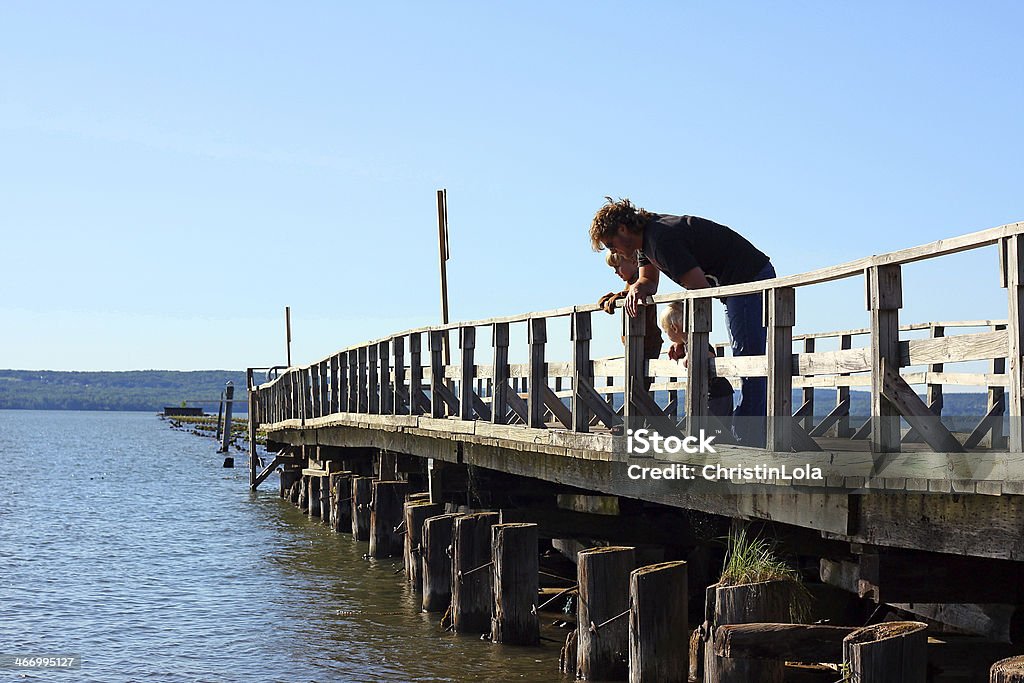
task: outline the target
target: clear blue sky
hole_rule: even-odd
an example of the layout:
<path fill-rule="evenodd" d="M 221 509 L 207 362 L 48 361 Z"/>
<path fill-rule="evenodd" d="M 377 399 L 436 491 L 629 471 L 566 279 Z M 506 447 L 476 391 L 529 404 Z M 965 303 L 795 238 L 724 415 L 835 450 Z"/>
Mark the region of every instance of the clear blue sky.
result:
<path fill-rule="evenodd" d="M 732 226 L 772 256 L 779 273 L 793 273 L 1024 219 L 1024 58 L 1019 47 L 1024 5 L 1017 2 L 701 2 L 174 3 L 26 2 L 0 4 L 0 224 L 4 257 L 0 277 L 0 367 L 35 369 L 237 368 L 284 361 L 283 306 L 293 306 L 294 361 L 306 363 L 361 340 L 438 321 L 435 189 L 448 188 L 452 249 L 449 271 L 453 319 L 479 318 L 591 302 L 618 283 L 587 243 L 588 222 L 605 195 L 627 196 L 653 212 L 698 214 Z M 932 267 L 909 267 L 904 321 L 1006 316 L 992 250 Z M 866 325 L 859 281 L 799 294 L 797 331 Z"/>

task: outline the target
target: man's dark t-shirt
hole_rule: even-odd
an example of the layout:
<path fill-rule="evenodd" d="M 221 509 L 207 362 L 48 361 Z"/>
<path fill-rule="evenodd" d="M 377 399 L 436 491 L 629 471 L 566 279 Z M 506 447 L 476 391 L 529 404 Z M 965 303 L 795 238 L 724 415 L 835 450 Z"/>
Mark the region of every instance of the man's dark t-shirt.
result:
<path fill-rule="evenodd" d="M 730 228 L 700 217 L 652 214 L 652 218 L 644 227 L 642 247 L 638 255 L 638 265 L 652 264 L 678 284 L 685 273 L 698 266 L 704 271 L 712 285 L 730 285 L 752 281 L 769 261 L 769 257 L 753 246 L 750 242 Z"/>

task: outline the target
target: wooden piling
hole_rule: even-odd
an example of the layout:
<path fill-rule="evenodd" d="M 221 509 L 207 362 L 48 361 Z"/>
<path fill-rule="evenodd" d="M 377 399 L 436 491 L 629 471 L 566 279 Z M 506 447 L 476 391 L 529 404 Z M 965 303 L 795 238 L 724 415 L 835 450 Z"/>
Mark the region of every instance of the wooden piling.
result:
<path fill-rule="evenodd" d="M 492 526 L 493 604 L 491 626 L 491 638 L 494 643 L 533 645 L 539 643 L 539 622 L 536 610 L 539 582 L 538 525 L 527 523 L 509 523 Z"/>
<path fill-rule="evenodd" d="M 352 489 L 351 480 L 353 476 L 351 472 L 338 472 L 330 474 L 330 487 L 332 498 L 331 526 L 336 531 L 348 533 L 352 532 L 352 508 L 351 503 Z"/>
<path fill-rule="evenodd" d="M 307 511 L 310 517 L 320 517 L 321 511 L 321 507 L 320 492 L 321 488 L 319 476 L 308 476 Z"/>
<path fill-rule="evenodd" d="M 920 622 L 887 622 L 858 629 L 846 637 L 843 642 L 844 666 L 851 680 L 861 683 L 924 683 L 926 679 L 927 657 L 927 625 Z"/>
<path fill-rule="evenodd" d="M 992 665 L 990 672 L 989 683 L 1024 683 L 1024 656 L 1017 656 L 1001 660 Z"/>
<path fill-rule="evenodd" d="M 460 515 L 454 514 L 443 514 L 426 519 L 423 524 L 421 545 L 422 575 L 422 610 L 426 612 L 441 612 L 447 609 L 451 602 L 452 568 L 452 558 L 450 552 L 453 538 L 454 520 Z"/>
<path fill-rule="evenodd" d="M 352 521 L 352 533 L 357 541 L 369 542 L 370 534 L 370 512 L 372 497 L 372 477 L 353 477 L 351 501 L 352 511 L 351 515 Z"/>
<path fill-rule="evenodd" d="M 374 558 L 397 557 L 403 556 L 404 536 L 400 527 L 404 518 L 403 504 L 410 484 L 404 481 L 375 481 L 372 485 L 372 499 L 369 542 L 369 556 Z"/>
<path fill-rule="evenodd" d="M 629 607 L 629 683 L 687 683 L 689 671 L 689 652 L 687 619 L 688 601 L 686 562 L 674 561 L 642 567 L 633 571 L 630 576 Z"/>
<path fill-rule="evenodd" d="M 626 680 L 628 669 L 628 619 L 630 574 L 635 567 L 635 548 L 612 546 L 581 551 L 577 557 L 577 565 L 579 589 L 577 673 L 582 679 L 607 681 Z"/>
<path fill-rule="evenodd" d="M 300 488 L 297 505 L 301 512 L 308 512 L 309 488 L 309 484 L 308 479 L 312 478 L 306 475 L 302 475 L 298 483 Z"/>
<path fill-rule="evenodd" d="M 717 629 L 720 625 L 764 622 L 769 623 L 789 623 L 795 583 L 785 580 L 776 580 L 742 585 L 709 587 L 706 599 L 712 603 L 706 606 L 708 617 L 704 656 L 705 683 L 746 683 L 753 680 L 762 683 L 783 683 L 784 662 L 757 659 L 735 658 L 724 658 L 716 655 L 713 640 Z"/>
<path fill-rule="evenodd" d="M 331 491 L 329 475 L 325 477 L 319 477 L 320 481 L 320 513 L 321 521 L 329 525 L 331 521 Z"/>
<path fill-rule="evenodd" d="M 455 632 L 480 634 L 491 631 L 492 573 L 488 566 L 491 561 L 491 527 L 499 522 L 500 514 L 490 512 L 484 512 L 459 516 L 454 523 L 452 566 L 453 579 L 452 596 L 452 621 Z"/>
<path fill-rule="evenodd" d="M 428 502 L 409 500 L 404 507 L 404 517 L 405 527 L 403 536 L 404 540 L 404 565 L 407 579 L 415 591 L 420 591 L 422 587 L 422 537 L 424 521 L 429 518 L 442 514 L 444 510 L 443 504 L 432 504 Z"/>

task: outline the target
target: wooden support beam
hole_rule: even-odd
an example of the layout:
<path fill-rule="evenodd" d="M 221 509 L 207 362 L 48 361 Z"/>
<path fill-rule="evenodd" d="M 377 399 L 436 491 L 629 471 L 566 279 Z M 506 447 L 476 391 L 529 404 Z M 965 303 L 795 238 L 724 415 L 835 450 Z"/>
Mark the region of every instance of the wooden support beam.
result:
<path fill-rule="evenodd" d="M 579 402 L 585 404 L 596 419 L 604 423 L 607 428 L 610 429 L 617 425 L 622 423 L 622 420 L 603 398 L 597 392 L 589 383 L 582 381 L 578 385 L 574 385 L 574 398 Z"/>
<path fill-rule="evenodd" d="M 527 424 L 529 410 L 527 402 L 511 387 L 506 384 L 504 394 L 506 404 L 513 414 L 518 417 L 522 424 Z"/>
<path fill-rule="evenodd" d="M 344 387 L 345 383 L 343 366 L 340 363 L 340 354 L 331 355 L 329 362 L 330 392 L 329 412 L 332 414 L 342 411 L 342 406 L 341 400 L 342 392 L 341 387 Z"/>
<path fill-rule="evenodd" d="M 847 406 L 846 414 L 839 419 L 836 423 L 834 432 L 836 438 L 849 438 L 853 433 L 849 420 L 850 390 L 850 386 L 839 386 L 836 391 L 836 405 L 839 406 L 845 402 Z M 840 336 L 840 351 L 852 350 L 852 336 L 848 334 Z M 849 376 L 849 373 L 841 373 L 841 376 Z"/>
<path fill-rule="evenodd" d="M 638 420 L 642 420 L 647 423 L 663 437 L 674 436 L 680 438 L 685 436 L 676 424 L 674 419 L 670 418 L 665 415 L 646 389 L 642 385 L 634 383 L 632 387 L 632 393 L 629 401 L 636 411 Z M 705 421 L 701 421 L 702 428 L 708 429 L 708 425 Z"/>
<path fill-rule="evenodd" d="M 802 400 L 803 406 L 808 406 L 808 411 L 799 416 L 803 418 L 800 422 L 804 429 L 809 432 L 813 430 L 814 412 L 814 386 L 805 386 L 802 390 Z M 803 352 L 807 354 L 813 354 L 815 349 L 815 338 L 811 337 L 803 339 Z"/>
<path fill-rule="evenodd" d="M 541 383 L 540 387 L 543 403 L 551 413 L 554 418 L 565 428 L 571 430 L 573 426 L 572 416 L 570 408 L 566 406 L 551 388 L 545 383 Z"/>
<path fill-rule="evenodd" d="M 372 486 L 372 501 L 370 521 L 369 556 L 373 558 L 402 557 L 404 548 L 404 534 L 396 530 L 404 519 L 404 501 L 409 489 L 409 483 L 404 481 L 373 481 Z"/>
<path fill-rule="evenodd" d="M 987 412 L 994 417 L 1002 418 L 1006 412 L 1006 389 L 1000 385 L 992 385 L 987 388 Z M 1007 440 L 1002 419 L 991 419 L 991 428 L 986 437 L 981 443 L 993 449 L 1002 449 L 1007 447 Z M 992 375 L 1006 375 L 1006 358 L 1000 357 L 990 360 L 990 370 Z M 994 325 L 992 331 L 1006 331 L 1006 325 Z"/>
<path fill-rule="evenodd" d="M 769 364 L 767 398 L 768 402 L 767 419 L 767 450 L 778 452 L 791 452 L 794 447 L 793 430 L 796 424 L 792 417 L 792 330 L 795 323 L 795 290 L 791 288 L 776 288 L 765 291 L 765 322 L 767 329 L 767 356 Z"/>
<path fill-rule="evenodd" d="M 881 389 L 882 395 L 921 435 L 922 439 L 936 452 L 963 452 L 963 447 L 960 443 L 928 408 L 921 399 L 886 360 L 882 358 L 880 362 L 880 368 L 883 380 Z"/>
<path fill-rule="evenodd" d="M 251 489 L 254 490 L 274 472 L 278 466 L 282 464 L 287 458 L 283 457 L 279 454 L 257 475 Z"/>
<path fill-rule="evenodd" d="M 716 655 L 727 658 L 763 659 L 779 661 L 820 662 L 841 663 L 843 658 L 843 640 L 856 628 L 821 625 L 763 623 L 721 625 L 716 632 L 714 645 Z"/>
<path fill-rule="evenodd" d="M 358 366 L 357 364 L 358 380 L 358 412 L 363 413 L 369 413 L 369 407 L 369 350 L 367 346 L 362 346 L 357 350 Z"/>
<path fill-rule="evenodd" d="M 352 533 L 355 540 L 365 542 L 370 540 L 370 517 L 372 502 L 372 489 L 373 477 L 353 477 L 351 502 L 352 508 Z"/>
<path fill-rule="evenodd" d="M 348 377 L 345 412 L 355 413 L 359 412 L 359 401 L 358 350 L 353 349 L 346 352 L 346 361 L 348 368 Z"/>
<path fill-rule="evenodd" d="M 507 403 L 509 370 L 508 356 L 509 338 L 509 323 L 494 323 L 492 333 L 492 339 L 494 351 L 493 360 L 493 375 L 491 414 L 491 421 L 495 424 L 507 424 L 509 407 Z"/>
<path fill-rule="evenodd" d="M 809 434 L 810 437 L 823 436 L 834 426 L 838 424 L 840 420 L 849 417 L 850 399 L 846 398 L 838 403 L 836 407 L 827 415 L 820 422 Z"/>
<path fill-rule="evenodd" d="M 900 444 L 917 443 L 923 442 L 923 439 L 917 429 L 912 426 L 903 436 Z M 929 412 L 933 415 L 938 416 L 941 409 L 941 397 L 938 402 L 929 402 L 927 406 Z M 937 385 L 941 388 L 941 385 Z"/>
<path fill-rule="evenodd" d="M 989 406 L 988 411 L 979 422 L 964 443 L 963 446 L 965 450 L 970 450 L 978 446 L 987 439 L 990 444 L 996 440 L 996 434 L 999 433 L 999 439 L 1002 439 L 1002 418 L 1004 411 L 1004 406 L 1001 398 L 993 405 Z"/>
<path fill-rule="evenodd" d="M 545 359 L 545 348 L 547 339 L 545 318 L 531 318 L 528 322 L 528 341 L 530 350 L 529 367 L 529 380 L 527 392 L 527 403 L 528 407 L 527 426 L 534 428 L 544 428 L 544 396 L 543 387 L 547 387 L 547 379 Z"/>
<path fill-rule="evenodd" d="M 456 633 L 482 634 L 491 630 L 491 614 L 493 570 L 485 566 L 491 562 L 491 527 L 499 521 L 498 513 L 485 512 L 459 516 L 455 521 L 452 561 L 453 584 L 452 597 L 452 623 Z"/>
<path fill-rule="evenodd" d="M 536 608 L 539 584 L 538 527 L 534 524 L 495 524 L 492 528 L 493 610 L 491 621 L 491 642 L 518 645 L 533 645 L 539 643 L 539 620 Z"/>
<path fill-rule="evenodd" d="M 641 310 L 636 317 L 630 317 L 623 307 L 621 316 L 623 335 L 625 339 L 624 399 L 623 408 L 624 425 L 626 430 L 639 428 L 642 424 L 641 416 L 642 412 L 635 407 L 630 399 L 636 393 L 632 387 L 639 386 L 643 391 L 646 375 L 644 354 L 645 316 Z"/>
<path fill-rule="evenodd" d="M 426 612 L 442 612 L 451 605 L 452 561 L 449 552 L 453 537 L 454 521 L 459 515 L 453 514 L 445 514 L 428 518 L 424 521 L 422 535 L 422 609 Z"/>
<path fill-rule="evenodd" d="M 627 675 L 627 665 L 623 657 L 628 651 L 628 622 L 622 615 L 628 612 L 630 574 L 636 566 L 635 547 L 611 547 L 587 549 L 577 554 L 577 569 L 579 589 L 578 612 L 578 635 L 577 670 L 581 679 L 604 681 L 624 680 Z"/>
<path fill-rule="evenodd" d="M 900 365 L 899 330 L 899 310 L 902 306 L 902 288 L 901 269 L 899 265 L 870 266 L 865 273 L 867 288 L 867 307 L 871 315 L 871 352 L 872 370 L 871 415 L 873 422 L 870 436 L 872 452 L 879 453 L 899 452 L 901 436 L 899 414 L 895 406 L 883 397 L 884 379 L 883 363 L 898 373 Z"/>
<path fill-rule="evenodd" d="M 572 424 L 567 426 L 574 432 L 584 433 L 589 432 L 590 418 L 593 411 L 579 391 L 581 384 L 592 388 L 594 378 L 590 356 L 590 341 L 592 337 L 591 312 L 574 312 L 571 316 L 571 339 L 573 344 L 572 373 L 572 384 L 573 388 L 572 403 Z"/>

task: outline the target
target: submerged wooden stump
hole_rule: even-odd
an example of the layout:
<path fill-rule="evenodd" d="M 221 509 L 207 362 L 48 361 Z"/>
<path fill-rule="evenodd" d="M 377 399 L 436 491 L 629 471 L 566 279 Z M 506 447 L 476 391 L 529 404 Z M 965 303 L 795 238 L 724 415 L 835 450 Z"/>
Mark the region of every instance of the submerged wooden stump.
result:
<path fill-rule="evenodd" d="M 538 525 L 527 523 L 496 524 L 492 529 L 493 613 L 491 623 L 491 638 L 494 643 L 533 645 L 539 643 L 539 621 L 536 608 L 539 585 Z"/>
<path fill-rule="evenodd" d="M 404 545 L 404 535 L 400 527 L 404 518 L 404 501 L 410 485 L 406 481 L 375 481 L 372 485 L 372 498 L 369 543 L 369 556 L 375 558 L 398 557 L 402 556 Z"/>
<path fill-rule="evenodd" d="M 1024 656 L 1017 656 L 995 662 L 990 670 L 990 683 L 1024 683 Z"/>
<path fill-rule="evenodd" d="M 628 671 L 628 619 L 630 575 L 635 567 L 635 548 L 612 546 L 581 551 L 578 555 L 577 566 L 579 585 L 577 675 L 587 680 L 610 681 L 626 680 Z"/>
<path fill-rule="evenodd" d="M 352 532 L 357 541 L 368 541 L 370 534 L 370 511 L 372 496 L 372 477 L 353 477 L 351 502 Z"/>
<path fill-rule="evenodd" d="M 450 549 L 453 541 L 454 521 L 460 515 L 454 514 L 442 514 L 424 520 L 421 543 L 422 575 L 422 610 L 426 612 L 442 612 L 448 609 L 451 603 L 452 575 L 452 558 Z"/>
<path fill-rule="evenodd" d="M 843 640 L 844 665 L 852 681 L 859 683 L 924 683 L 926 679 L 927 657 L 927 625 L 921 622 L 906 621 L 902 622 L 888 622 L 857 629 Z"/>
<path fill-rule="evenodd" d="M 456 633 L 490 633 L 492 601 L 491 538 L 491 529 L 500 519 L 499 513 L 484 512 L 459 516 L 455 519 L 452 564 L 453 579 L 452 598 L 452 622 Z"/>
<path fill-rule="evenodd" d="M 717 657 L 714 646 L 714 636 L 719 626 L 729 624 L 757 623 L 761 622 L 788 623 L 796 584 L 785 579 L 741 585 L 708 587 L 707 600 L 712 601 L 706 608 L 709 619 L 704 651 L 704 683 L 746 683 L 753 680 L 762 683 L 783 683 L 784 662 L 759 659 Z"/>
<path fill-rule="evenodd" d="M 331 526 L 336 531 L 350 533 L 352 528 L 351 515 L 351 499 L 352 491 L 351 482 L 352 474 L 348 472 L 333 473 L 330 478 L 332 498 L 331 506 L 332 510 L 331 517 Z"/>
<path fill-rule="evenodd" d="M 634 683 L 687 683 L 689 671 L 689 651 L 687 619 L 688 602 L 686 562 L 674 561 L 642 567 L 633 571 L 630 576 L 629 657 L 629 682 Z"/>
<path fill-rule="evenodd" d="M 444 510 L 444 505 L 413 500 L 411 495 L 404 508 L 404 562 L 406 577 L 415 591 L 420 591 L 422 587 L 422 539 L 424 520 L 442 514 Z"/>

